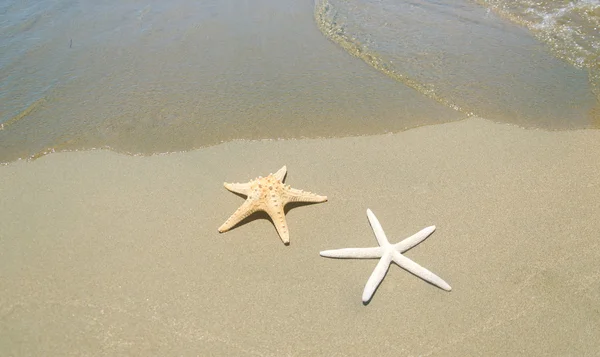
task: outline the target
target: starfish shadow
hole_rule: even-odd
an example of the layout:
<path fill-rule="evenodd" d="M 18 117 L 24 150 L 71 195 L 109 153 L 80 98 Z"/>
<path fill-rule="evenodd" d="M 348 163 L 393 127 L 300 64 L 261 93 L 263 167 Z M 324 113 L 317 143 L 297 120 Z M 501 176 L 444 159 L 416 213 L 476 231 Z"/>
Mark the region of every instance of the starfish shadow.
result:
<path fill-rule="evenodd" d="M 264 219 L 270 221 L 272 224 L 272 221 L 270 217 L 266 212 L 262 211 L 258 211 L 251 214 L 233 226 L 232 226 L 230 230 L 233 230 L 252 221 L 259 219 Z"/>
<path fill-rule="evenodd" d="M 272 220 L 270 216 L 264 211 L 258 211 L 251 214 L 230 228 L 229 230 L 233 230 L 241 226 L 258 219 L 264 219 L 269 221 L 273 226 L 276 229 L 275 225 Z M 291 209 L 303 206 L 312 205 L 320 202 L 289 202 L 284 208 L 284 214 L 288 215 L 287 214 Z M 246 200 L 246 196 L 244 195 L 233 192 L 233 193 L 242 198 Z M 283 243 L 286 245 L 290 245 L 289 241 L 288 243 Z"/>

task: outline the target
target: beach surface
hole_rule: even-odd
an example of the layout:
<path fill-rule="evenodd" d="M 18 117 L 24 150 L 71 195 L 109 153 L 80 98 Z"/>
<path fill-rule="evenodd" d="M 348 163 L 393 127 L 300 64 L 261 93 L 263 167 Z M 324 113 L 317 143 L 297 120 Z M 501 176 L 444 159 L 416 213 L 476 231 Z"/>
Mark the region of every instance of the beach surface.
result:
<path fill-rule="evenodd" d="M 384 356 L 491 356 L 598 355 L 600 283 L 600 165 L 600 130 L 549 132 L 472 119 L 375 136 L 321 139 L 237 141 L 192 151 L 144 157 L 101 151 L 54 153 L 32 161 L 19 161 L 0 167 L 0 292 L 0 354 L 4 356 L 165 356 L 169 355 L 302 356 L 363 356 L 367 353 Z M 223 235 L 216 230 L 244 200 L 224 189 L 223 182 L 243 182 L 275 171 L 285 164 L 288 168 L 286 184 L 329 197 L 326 203 L 295 207 L 287 212 L 291 244 L 284 247 L 270 221 L 259 215 Z M 454 289 L 447 293 L 393 265 L 368 306 L 361 303 L 362 290 L 377 261 L 320 258 L 319 250 L 377 245 L 365 213 L 368 207 L 376 214 L 392 244 L 430 225 L 437 225 L 435 233 L 405 255 L 445 279 Z"/>

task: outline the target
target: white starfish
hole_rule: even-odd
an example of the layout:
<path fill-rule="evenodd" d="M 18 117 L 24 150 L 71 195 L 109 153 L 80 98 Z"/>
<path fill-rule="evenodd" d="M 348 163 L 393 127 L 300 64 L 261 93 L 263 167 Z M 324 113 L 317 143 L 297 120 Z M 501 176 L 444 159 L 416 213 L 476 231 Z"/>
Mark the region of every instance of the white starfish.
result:
<path fill-rule="evenodd" d="M 401 254 L 415 246 L 427 238 L 435 230 L 435 226 L 431 226 L 423 229 L 415 234 L 394 245 L 390 244 L 379 221 L 370 209 L 367 209 L 367 215 L 380 247 L 358 248 L 348 248 L 342 249 L 321 251 L 320 255 L 324 257 L 337 258 L 356 258 L 360 259 L 381 258 L 366 284 L 363 292 L 362 299 L 364 303 L 368 302 L 386 274 L 392 261 L 404 269 L 430 283 L 446 291 L 450 291 L 451 287 L 442 279 L 430 271 Z"/>

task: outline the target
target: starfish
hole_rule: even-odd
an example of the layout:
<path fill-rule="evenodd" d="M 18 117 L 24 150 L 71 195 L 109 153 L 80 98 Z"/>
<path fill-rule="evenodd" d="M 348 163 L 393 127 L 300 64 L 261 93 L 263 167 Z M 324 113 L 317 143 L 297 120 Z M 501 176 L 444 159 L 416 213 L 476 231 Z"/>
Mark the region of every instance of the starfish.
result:
<path fill-rule="evenodd" d="M 367 215 L 380 247 L 360 248 L 351 248 L 321 251 L 320 255 L 324 257 L 337 258 L 356 258 L 360 259 L 381 258 L 366 284 L 362 296 L 363 303 L 370 301 L 376 289 L 384 278 L 392 261 L 402 268 L 430 283 L 446 291 L 450 291 L 451 287 L 442 279 L 430 271 L 401 254 L 415 246 L 427 238 L 435 230 L 435 226 L 431 226 L 423 229 L 415 234 L 394 245 L 390 244 L 379 221 L 370 209 L 367 209 Z"/>
<path fill-rule="evenodd" d="M 287 167 L 284 166 L 274 174 L 270 174 L 266 177 L 259 177 L 247 183 L 224 183 L 225 188 L 232 192 L 241 194 L 247 196 L 246 200 L 233 214 L 225 223 L 218 228 L 219 233 L 226 232 L 242 220 L 257 211 L 264 211 L 270 216 L 281 239 L 285 245 L 289 245 L 289 233 L 285 216 L 284 207 L 287 203 L 294 202 L 306 202 L 315 203 L 327 201 L 327 197 L 297 189 L 292 188 L 288 185 L 283 185 L 283 180 L 286 174 Z"/>

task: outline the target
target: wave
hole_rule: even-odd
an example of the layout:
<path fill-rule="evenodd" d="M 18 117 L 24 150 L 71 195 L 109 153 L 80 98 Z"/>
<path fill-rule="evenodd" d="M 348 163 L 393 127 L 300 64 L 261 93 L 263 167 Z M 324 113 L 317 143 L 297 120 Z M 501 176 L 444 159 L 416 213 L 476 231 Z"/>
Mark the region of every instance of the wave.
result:
<path fill-rule="evenodd" d="M 34 101 L 25 108 L 14 115 L 4 122 L 0 122 L 0 130 L 4 130 L 15 123 L 26 117 L 43 106 L 46 102 L 46 98 L 42 97 Z"/>
<path fill-rule="evenodd" d="M 354 56 L 361 59 L 376 69 L 384 73 L 390 77 L 447 106 L 470 116 L 474 114 L 447 99 L 437 92 L 434 87 L 425 85 L 417 80 L 395 70 L 389 61 L 375 51 L 370 49 L 367 45 L 362 43 L 355 37 L 349 34 L 344 23 L 340 21 L 338 13 L 334 12 L 332 5 L 326 0 L 316 2 L 315 11 L 315 20 L 322 33 L 331 40 L 343 48 L 349 53 Z"/>
<path fill-rule="evenodd" d="M 598 101 L 594 93 L 599 88 L 589 70 L 570 65 L 552 55 L 528 30 L 510 24 L 486 8 L 468 1 L 433 0 L 426 1 L 363 0 L 316 0 L 314 14 L 317 25 L 323 34 L 348 52 L 386 75 L 434 100 L 469 116 L 476 115 L 499 121 L 511 122 L 527 127 L 541 127 L 551 129 L 564 129 L 598 127 Z"/>
<path fill-rule="evenodd" d="M 566 2 L 547 0 L 543 1 L 537 0 L 478 0 L 479 3 L 489 8 L 504 17 L 518 24 L 525 26 L 539 39 L 548 45 L 553 51 L 555 55 L 579 67 L 600 67 L 600 36 L 598 30 L 600 26 L 600 3 L 596 0 L 582 0 Z"/>
<path fill-rule="evenodd" d="M 536 38 L 545 43 L 552 51 L 554 55 L 579 68 L 588 68 L 590 81 L 592 89 L 600 102 L 600 31 L 600 2 L 596 0 L 577 0 L 566 3 L 549 0 L 542 1 L 538 0 L 478 0 L 479 3 L 489 8 L 508 20 L 528 28 Z"/>

